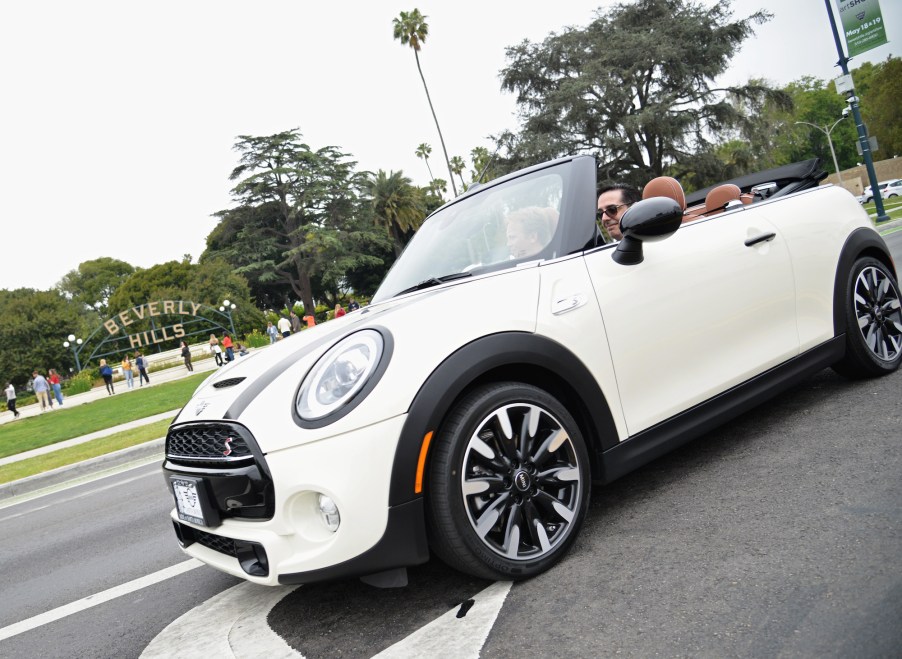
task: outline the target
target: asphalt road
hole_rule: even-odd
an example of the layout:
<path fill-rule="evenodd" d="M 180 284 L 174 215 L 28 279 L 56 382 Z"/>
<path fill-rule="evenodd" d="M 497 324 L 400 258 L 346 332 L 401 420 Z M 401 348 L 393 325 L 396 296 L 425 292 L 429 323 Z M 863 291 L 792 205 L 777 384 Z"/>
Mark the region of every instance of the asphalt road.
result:
<path fill-rule="evenodd" d="M 481 650 L 484 657 L 545 656 L 892 657 L 902 645 L 902 415 L 902 372 L 878 380 L 851 382 L 826 371 L 700 439 L 593 493 L 588 520 L 570 554 L 551 572 L 511 588 Z M 156 463 L 0 510 L 0 657 L 136 657 L 171 621 L 239 582 L 204 566 L 167 578 L 150 579 L 99 605 L 103 593 L 186 562 L 176 546 L 168 516 L 172 503 Z M 408 589 L 381 592 L 355 581 L 298 588 L 271 610 L 268 624 L 305 657 L 369 657 L 402 640 L 423 625 L 471 598 L 489 584 L 455 573 L 436 561 L 412 570 Z M 216 614 L 200 618 L 205 631 L 226 634 L 232 623 Z M 74 603 L 78 611 L 44 624 L 32 618 Z M 886 236 L 898 263 L 902 263 L 902 231 Z M 12 635 L 13 626 L 31 618 L 35 628 Z M 438 641 L 453 648 L 451 636 Z"/>

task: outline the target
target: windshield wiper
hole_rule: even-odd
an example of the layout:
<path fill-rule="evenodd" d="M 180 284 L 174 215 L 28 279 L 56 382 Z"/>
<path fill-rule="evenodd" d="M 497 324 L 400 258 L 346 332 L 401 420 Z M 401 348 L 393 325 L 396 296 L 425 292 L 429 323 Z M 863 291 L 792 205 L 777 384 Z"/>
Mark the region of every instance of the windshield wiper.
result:
<path fill-rule="evenodd" d="M 431 277 L 420 282 L 395 294 L 396 296 L 432 287 L 454 280 L 473 276 L 471 272 L 460 272 L 437 277 Z"/>

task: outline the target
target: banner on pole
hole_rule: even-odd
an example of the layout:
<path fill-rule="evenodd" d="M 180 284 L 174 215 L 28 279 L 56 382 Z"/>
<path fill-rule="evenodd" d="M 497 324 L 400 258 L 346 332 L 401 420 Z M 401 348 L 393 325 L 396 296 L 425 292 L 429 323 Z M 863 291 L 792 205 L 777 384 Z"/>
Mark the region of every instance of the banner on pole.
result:
<path fill-rule="evenodd" d="M 852 57 L 884 44 L 888 43 L 885 26 L 878 0 L 835 0 L 839 12 L 848 50 L 848 56 Z"/>

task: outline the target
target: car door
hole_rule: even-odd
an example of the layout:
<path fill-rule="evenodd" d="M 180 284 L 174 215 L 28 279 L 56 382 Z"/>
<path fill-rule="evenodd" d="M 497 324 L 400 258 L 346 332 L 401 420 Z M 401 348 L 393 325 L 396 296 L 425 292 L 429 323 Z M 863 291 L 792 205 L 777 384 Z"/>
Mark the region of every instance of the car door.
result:
<path fill-rule="evenodd" d="M 799 353 L 793 274 L 788 249 L 776 229 L 760 210 L 748 207 L 683 225 L 675 234 L 660 242 L 644 243 L 644 261 L 636 265 L 619 265 L 611 257 L 614 247 L 587 253 L 586 262 L 600 307 L 607 335 L 626 426 L 630 436 L 704 401 Z"/>

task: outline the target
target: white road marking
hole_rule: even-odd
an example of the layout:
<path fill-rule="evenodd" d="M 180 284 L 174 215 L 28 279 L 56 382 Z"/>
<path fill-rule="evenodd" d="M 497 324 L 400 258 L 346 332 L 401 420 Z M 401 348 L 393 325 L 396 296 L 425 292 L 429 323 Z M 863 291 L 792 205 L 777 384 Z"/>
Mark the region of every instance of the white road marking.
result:
<path fill-rule="evenodd" d="M 304 659 L 269 627 L 266 619 L 269 612 L 277 603 L 298 587 L 271 587 L 245 582 L 220 593 L 184 614 L 165 628 L 147 647 L 141 655 L 142 659 L 167 658 L 200 658 L 265 657 L 269 659 Z"/>
<path fill-rule="evenodd" d="M 149 473 L 136 476 L 87 491 L 67 498 L 64 502 L 69 502 L 88 496 L 150 476 L 157 476 L 158 472 L 147 472 Z M 51 507 L 60 504 L 47 504 L 5 517 L 0 518 L 0 522 L 7 521 L 13 519 Z M 49 492 L 45 492 L 40 495 L 49 494 Z M 1 509 L 7 506 L 0 506 Z M 75 487 L 70 484 L 69 487 Z M 85 484 L 80 482 L 79 485 Z"/>
<path fill-rule="evenodd" d="M 0 629 L 0 641 L 10 638 L 17 635 L 109 601 L 163 581 L 201 566 L 204 564 L 193 558 L 151 574 L 131 581 L 35 616 Z"/>
<path fill-rule="evenodd" d="M 244 582 L 218 594 L 175 620 L 150 643 L 141 655 L 141 659 L 206 659 L 211 656 L 225 658 L 264 657 L 268 659 L 303 659 L 303 655 L 292 648 L 270 628 L 267 619 L 268 613 L 279 601 L 299 587 L 270 587 Z M 513 582 L 496 582 L 475 596 L 473 605 L 464 617 L 458 618 L 458 606 L 377 655 L 381 659 L 405 659 L 415 656 L 429 656 L 433 659 L 478 657 Z"/>
<path fill-rule="evenodd" d="M 495 582 L 474 597 L 474 603 L 464 617 L 457 618 L 458 606 L 377 655 L 377 659 L 407 659 L 411 657 L 430 657 L 430 659 L 453 659 L 478 658 L 481 650 L 512 586 L 512 582 Z"/>

